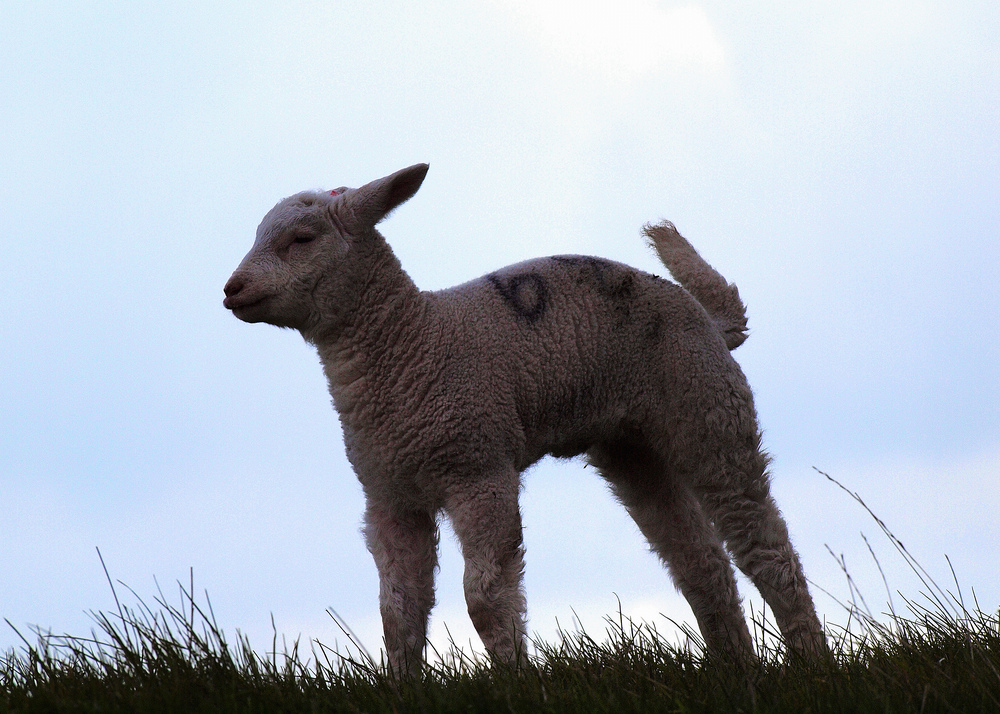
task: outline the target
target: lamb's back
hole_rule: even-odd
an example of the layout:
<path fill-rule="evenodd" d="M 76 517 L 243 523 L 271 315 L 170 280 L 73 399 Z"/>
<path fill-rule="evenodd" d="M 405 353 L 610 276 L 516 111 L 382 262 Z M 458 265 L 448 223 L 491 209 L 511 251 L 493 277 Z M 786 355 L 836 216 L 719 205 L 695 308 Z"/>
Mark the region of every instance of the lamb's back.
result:
<path fill-rule="evenodd" d="M 530 463 L 546 453 L 569 455 L 585 450 L 595 438 L 606 437 L 610 429 L 627 428 L 630 421 L 641 421 L 650 409 L 662 410 L 677 370 L 689 369 L 691 346 L 723 363 L 731 360 L 724 342 L 703 308 L 680 285 L 617 262 L 586 256 L 566 255 L 537 259 L 515 264 L 453 288 L 425 294 L 442 343 L 435 348 L 442 361 L 442 383 L 452 400 L 460 399 L 493 429 L 524 435 L 518 460 Z"/>

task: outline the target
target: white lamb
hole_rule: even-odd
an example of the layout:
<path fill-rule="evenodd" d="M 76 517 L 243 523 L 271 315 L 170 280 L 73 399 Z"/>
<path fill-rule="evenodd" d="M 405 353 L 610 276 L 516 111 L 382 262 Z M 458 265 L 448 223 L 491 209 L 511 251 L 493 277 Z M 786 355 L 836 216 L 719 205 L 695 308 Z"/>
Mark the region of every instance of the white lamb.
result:
<path fill-rule="evenodd" d="M 419 189 L 429 166 L 421 163 L 355 189 L 299 193 L 278 203 L 261 222 L 252 248 L 225 286 L 225 304 L 239 319 L 297 329 L 318 351 L 343 428 L 347 454 L 366 493 L 365 538 L 380 573 L 380 606 L 389 665 L 400 674 L 419 673 L 434 590 L 439 513 L 450 518 L 465 560 L 464 588 L 469 614 L 487 650 L 499 661 L 523 662 L 525 647 L 522 528 L 518 502 L 521 472 L 548 453 L 561 458 L 585 454 L 627 509 L 691 605 L 709 653 L 737 659 L 754 657 L 729 556 L 762 592 L 790 649 L 808 656 L 825 652 L 826 644 L 799 560 L 771 495 L 752 393 L 730 351 L 745 340 L 745 309 L 736 289 L 706 263 L 667 221 L 644 231 L 681 286 L 624 265 L 593 257 L 557 256 L 522 262 L 445 291 L 419 292 L 375 226 Z"/>

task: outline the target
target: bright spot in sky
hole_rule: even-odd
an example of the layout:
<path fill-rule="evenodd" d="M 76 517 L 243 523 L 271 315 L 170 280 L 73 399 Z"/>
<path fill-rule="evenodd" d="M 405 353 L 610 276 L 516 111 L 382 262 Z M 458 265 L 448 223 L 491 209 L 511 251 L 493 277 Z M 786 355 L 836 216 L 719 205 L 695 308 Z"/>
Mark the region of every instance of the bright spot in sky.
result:
<path fill-rule="evenodd" d="M 664 8 L 652 0 L 506 0 L 504 4 L 511 9 L 523 28 L 546 50 L 565 62 L 599 73 L 616 80 L 627 80 L 654 69 L 664 63 L 711 72 L 720 71 L 725 61 L 724 49 L 704 11 L 694 6 Z"/>

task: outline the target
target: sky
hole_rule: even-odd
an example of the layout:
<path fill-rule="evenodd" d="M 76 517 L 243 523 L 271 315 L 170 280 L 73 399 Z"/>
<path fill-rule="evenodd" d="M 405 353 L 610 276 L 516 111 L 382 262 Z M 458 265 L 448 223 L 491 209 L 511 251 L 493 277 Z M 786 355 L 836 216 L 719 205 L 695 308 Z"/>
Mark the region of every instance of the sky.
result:
<path fill-rule="evenodd" d="M 638 232 L 645 222 L 668 218 L 742 292 L 752 336 L 735 354 L 754 388 L 767 448 L 774 458 L 772 487 L 803 561 L 822 619 L 843 626 L 850 597 L 844 565 L 876 618 L 926 590 L 863 508 L 816 470 L 827 472 L 864 499 L 940 586 L 992 613 L 1000 606 L 996 551 L 1000 497 L 1000 8 L 995 2 L 566 2 L 538 0 L 235 3 L 197 2 L 3 3 L 0 7 L 0 302 L 0 617 L 0 652 L 17 646 L 32 628 L 85 636 L 94 624 L 88 612 L 114 610 L 115 601 L 101 565 L 148 603 L 192 578 L 227 633 L 243 632 L 263 652 L 275 636 L 344 647 L 344 636 L 326 610 L 335 609 L 373 653 L 381 646 L 375 567 L 359 533 L 363 504 L 315 352 L 296 333 L 238 321 L 222 307 L 223 285 L 252 243 L 256 224 L 278 199 L 305 189 L 356 186 L 420 161 L 432 166 L 420 192 L 380 227 L 420 288 L 441 289 L 526 258 L 562 252 L 597 255 L 665 274 Z M 622 508 L 583 462 L 548 459 L 525 474 L 523 498 L 529 630 L 546 641 L 579 625 L 598 640 L 617 611 L 665 631 L 694 617 Z M 465 611 L 459 550 L 445 522 L 430 641 L 481 648 Z M 741 579 L 746 608 L 760 611 L 760 596 Z"/>

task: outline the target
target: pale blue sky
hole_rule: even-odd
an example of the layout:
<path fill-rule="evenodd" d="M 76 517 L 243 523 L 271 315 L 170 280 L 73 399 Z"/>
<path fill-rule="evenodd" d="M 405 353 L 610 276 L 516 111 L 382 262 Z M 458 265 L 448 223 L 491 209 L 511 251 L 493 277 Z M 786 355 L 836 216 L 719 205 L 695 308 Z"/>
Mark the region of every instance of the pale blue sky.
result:
<path fill-rule="evenodd" d="M 480 3 L 61 3 L 0 5 L 0 227 L 5 253 L 0 270 L 0 617 L 82 635 L 91 627 L 84 611 L 114 606 L 95 552 L 99 546 L 112 574 L 147 597 L 194 572 L 197 587 L 207 588 L 221 623 L 269 646 L 272 614 L 282 635 L 343 641 L 323 609 L 336 607 L 371 649 L 379 645 L 376 573 L 359 535 L 362 495 L 346 459 L 317 358 L 295 333 L 237 322 L 221 305 L 222 285 L 250 245 L 259 219 L 278 199 L 302 189 L 360 184 L 421 160 L 432 166 L 421 192 L 384 224 L 384 233 L 419 286 L 431 289 L 456 284 L 513 261 L 551 253 L 592 253 L 663 273 L 638 235 L 643 222 L 668 217 L 740 289 L 749 309 L 751 338 L 736 354 L 756 391 L 778 498 L 812 580 L 844 599 L 848 589 L 825 545 L 842 554 L 873 609 L 884 609 L 886 594 L 859 532 L 869 535 L 893 588 L 914 596 L 918 586 L 863 512 L 810 468 L 815 465 L 857 490 L 943 585 L 951 580 L 944 554 L 987 611 L 1000 606 L 996 551 L 1000 500 L 1000 6 L 993 2 L 656 3 L 493 0 Z M 694 621 L 662 569 L 591 469 L 545 461 L 527 475 L 524 500 L 530 628 L 548 638 L 577 613 L 594 635 L 620 599 L 627 615 Z M 475 638 L 462 603 L 460 558 L 446 529 L 432 638 Z M 836 603 L 817 592 L 817 604 L 831 622 L 846 621 Z M 16 644 L 14 631 L 0 629 L 0 649 Z"/>

